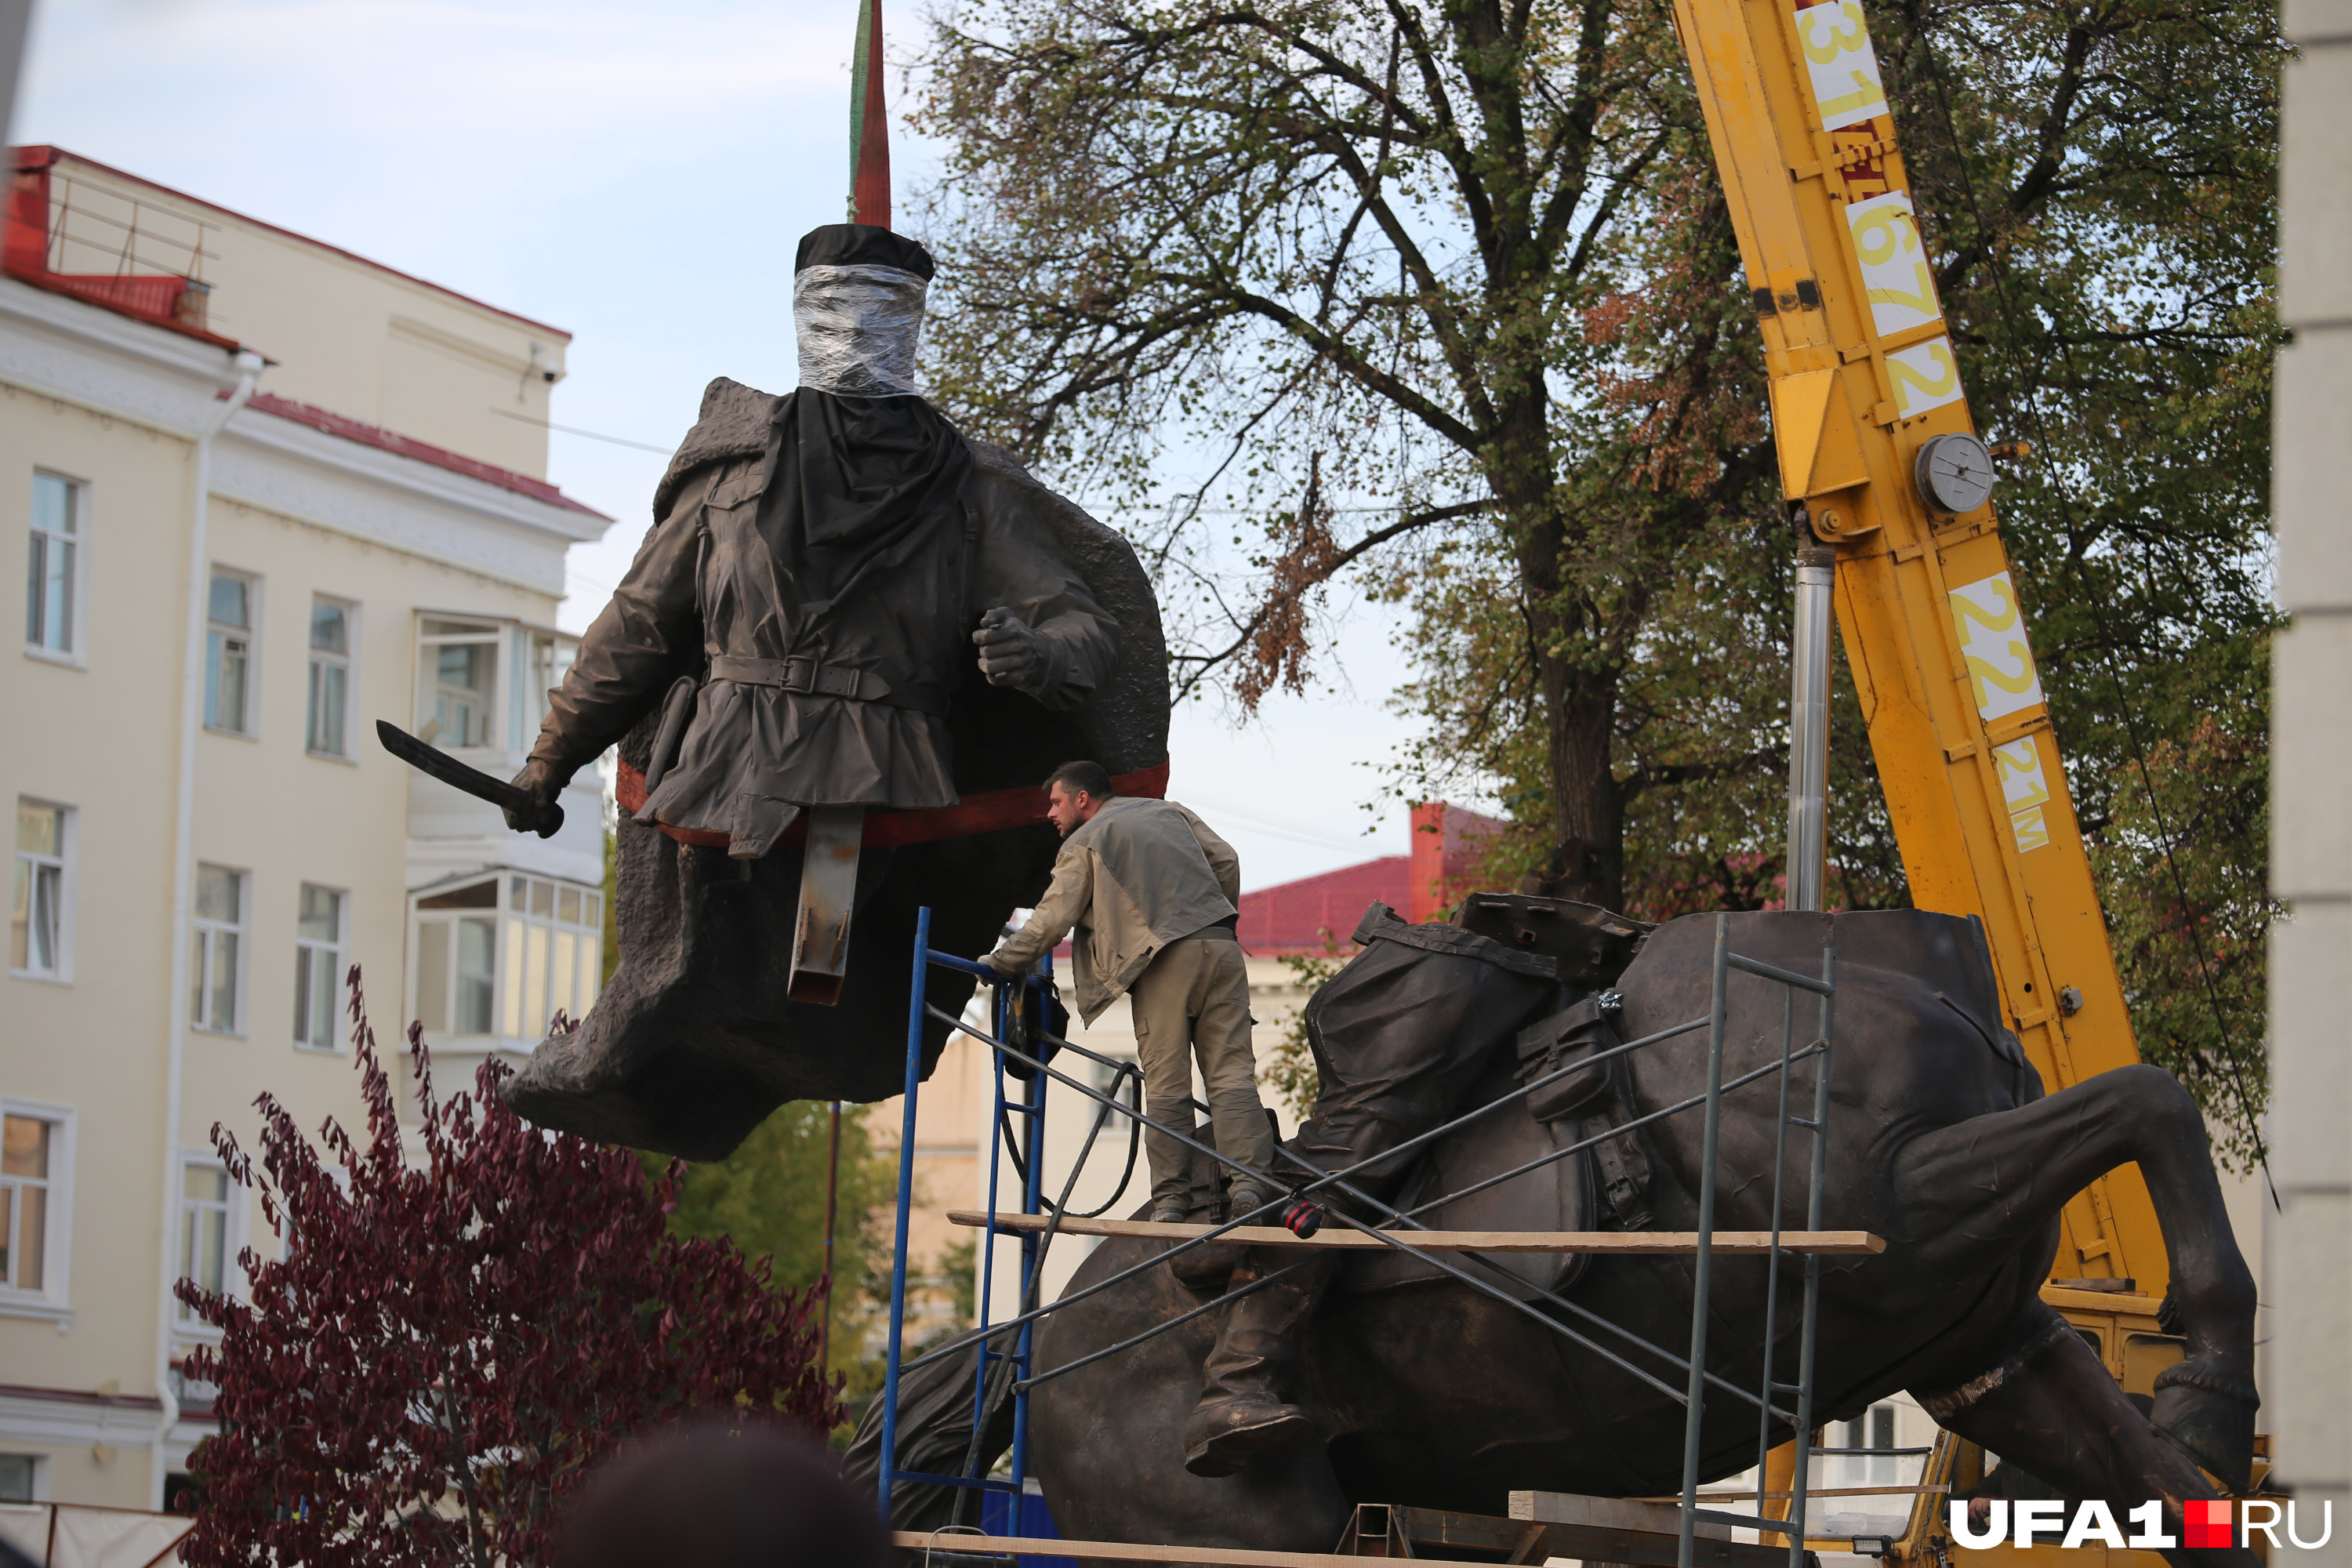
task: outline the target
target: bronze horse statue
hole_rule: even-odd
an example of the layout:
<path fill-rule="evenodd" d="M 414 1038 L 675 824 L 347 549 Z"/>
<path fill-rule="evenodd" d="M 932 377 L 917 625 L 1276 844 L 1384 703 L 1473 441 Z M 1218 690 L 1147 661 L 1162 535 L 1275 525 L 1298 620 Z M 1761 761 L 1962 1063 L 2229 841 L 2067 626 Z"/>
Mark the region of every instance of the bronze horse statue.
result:
<path fill-rule="evenodd" d="M 1814 1418 L 1843 1419 L 1906 1389 L 1944 1426 L 2003 1456 L 2067 1496 L 2127 1508 L 2160 1497 L 2178 1539 L 2181 1502 L 2246 1485 L 2253 1444 L 2252 1280 L 2231 1235 L 2197 1108 L 2178 1082 L 2154 1067 L 2121 1068 L 2049 1096 L 2001 1018 L 1992 969 L 1979 930 L 1961 918 L 1906 910 L 1729 916 L 1732 952 L 1814 975 L 1827 944 L 1837 953 L 1823 1226 L 1883 1236 L 1884 1253 L 1822 1260 Z M 1212 1479 L 1187 1473 L 1180 1436 L 1229 1305 L 1040 1384 L 1031 1397 L 1030 1452 L 1052 1515 L 1066 1539 L 1327 1552 L 1362 1500 L 1502 1514 L 1514 1488 L 1612 1496 L 1661 1495 L 1680 1488 L 1685 1421 L 1676 1365 L 1632 1349 L 1629 1334 L 1681 1357 L 1692 1321 L 1693 1258 L 1608 1253 L 1557 1261 L 1516 1255 L 1485 1276 L 1517 1287 L 1505 1301 L 1396 1255 L 1349 1255 L 1302 1331 L 1284 1395 L 1312 1412 L 1322 1440 Z M 2039 1290 L 2056 1252 L 2061 1206 L 2095 1176 L 2132 1161 L 2144 1172 L 2163 1227 L 2186 1359 L 2159 1377 L 2151 1414 L 2144 1416 Z M 1217 1299 L 1222 1275 L 1155 1267 L 1042 1320 L 1034 1367 L 1044 1376 Z M 1010 1436 L 1007 1408 L 973 1431 L 970 1354 L 918 1370 L 901 1393 L 900 1468 L 982 1474 Z M 1622 1038 L 1632 1040 L 1708 1014 L 1715 917 L 1694 915 L 1656 929 L 1619 980 Z M 1559 984 L 1434 963 L 1426 982 L 1465 992 L 1454 1012 L 1389 1013 L 1502 1043 L 1460 1103 L 1477 1106 L 1513 1088 L 1513 1034 L 1561 1004 Z M 1421 1216 L 1435 1228 L 1586 1228 L 1626 1220 L 1591 1195 L 1606 1182 L 1584 1153 Z M 1412 1209 L 1595 1125 L 1540 1126 L 1522 1098 L 1443 1139 L 1386 1192 L 1396 1207 Z M 1769 1074 L 1724 1097 L 1717 1226 L 1770 1229 L 1779 1082 Z M 1767 1260 L 1719 1256 L 1714 1263 L 1708 1371 L 1752 1391 L 1763 1382 Z M 1640 1127 L 1641 1229 L 1696 1229 L 1702 1125 L 1693 1110 Z M 1689 1100 L 1706 1082 L 1703 1029 L 1626 1054 L 1607 1121 L 1617 1125 Z M 1734 970 L 1727 989 L 1726 1081 L 1780 1059 L 1789 991 Z M 1755 1459 L 1758 1407 L 1717 1392 L 1705 1405 L 1702 1481 L 1738 1473 Z M 1170 1243 L 1108 1239 L 1076 1271 L 1072 1294 L 1167 1250 Z M 955 1506 L 947 1488 L 903 1486 L 892 1510 L 900 1529 L 944 1524 Z M 1802 1227 L 1811 1145 L 1792 1133 L 1783 1156 L 1780 1225 Z M 1796 1379 L 1798 1266 L 1780 1280 L 1773 1377 Z M 1339 1017 L 1358 960 L 1309 1004 L 1310 1033 Z M 1572 1328 L 1660 1380 L 1652 1384 L 1553 1331 L 1521 1305 Z M 1809 1110 L 1822 1057 L 1796 1064 L 1789 1105 Z M 851 1464 L 872 1474 L 877 1421 L 870 1410 Z M 1798 1044 L 1811 1039 L 1813 1002 L 1797 1001 Z M 2180 1551 L 2175 1561 L 2244 1560 L 2248 1553 Z M 1625 1332 L 1612 1333 L 1544 1299 L 1548 1293 Z"/>

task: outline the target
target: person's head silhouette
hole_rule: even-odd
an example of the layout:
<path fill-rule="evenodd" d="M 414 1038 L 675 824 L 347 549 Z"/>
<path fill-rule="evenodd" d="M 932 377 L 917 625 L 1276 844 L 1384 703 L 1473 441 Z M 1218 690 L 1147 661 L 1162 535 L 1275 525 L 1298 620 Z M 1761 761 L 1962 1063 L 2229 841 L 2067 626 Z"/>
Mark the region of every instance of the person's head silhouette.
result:
<path fill-rule="evenodd" d="M 551 1559 L 552 1568 L 883 1568 L 889 1545 L 873 1500 L 844 1479 L 827 1451 L 810 1439 L 772 1429 L 755 1428 L 737 1433 L 701 1427 L 667 1435 L 625 1451 L 587 1481 L 565 1513 Z"/>

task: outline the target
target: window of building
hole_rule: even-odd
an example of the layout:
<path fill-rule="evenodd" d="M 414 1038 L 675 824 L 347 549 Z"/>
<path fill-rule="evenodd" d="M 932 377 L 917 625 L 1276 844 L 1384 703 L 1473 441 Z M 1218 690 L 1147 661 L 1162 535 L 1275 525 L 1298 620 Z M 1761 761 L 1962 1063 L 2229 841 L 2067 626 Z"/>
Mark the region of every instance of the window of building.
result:
<path fill-rule="evenodd" d="M 230 1288 L 235 1254 L 232 1239 L 232 1188 L 227 1171 L 216 1161 L 191 1160 L 184 1163 L 180 1222 L 179 1277 L 193 1281 L 200 1289 L 217 1294 Z M 175 1301 L 177 1320 L 183 1327 L 202 1327 L 189 1306 Z"/>
<path fill-rule="evenodd" d="M 34 1298 L 62 1303 L 64 1293 L 64 1254 L 68 1223 L 67 1188 L 70 1169 L 71 1116 L 59 1109 L 7 1100 L 0 1103 L 0 1300 L 18 1304 Z"/>
<path fill-rule="evenodd" d="M 79 652 L 79 564 L 85 498 L 82 485 L 53 474 L 34 474 L 29 549 L 26 640 L 28 647 L 68 658 Z"/>
<path fill-rule="evenodd" d="M 424 621 L 421 646 L 419 736 L 446 750 L 493 745 L 493 729 L 500 629 L 497 625 L 428 618 Z"/>
<path fill-rule="evenodd" d="M 198 867 L 191 974 L 191 1021 L 194 1027 L 222 1033 L 240 1033 L 247 874 L 206 864 Z"/>
<path fill-rule="evenodd" d="M 549 693 L 564 679 L 577 647 L 576 639 L 519 626 L 511 632 L 511 656 L 518 676 L 512 683 L 509 705 L 509 746 L 515 751 L 527 752 L 531 748 L 547 714 Z"/>
<path fill-rule="evenodd" d="M 23 976 L 62 980 L 69 977 L 71 808 L 22 798 L 17 803 L 10 942 L 11 971 Z"/>
<path fill-rule="evenodd" d="M 511 873 L 417 897 L 413 950 L 416 954 L 415 1015 L 427 1031 L 446 1036 L 491 1035 L 536 1042 L 558 1008 L 577 1019 L 593 1004 L 601 981 L 603 899 L 595 889 Z"/>
<path fill-rule="evenodd" d="M 209 728 L 225 732 L 248 735 L 253 733 L 254 637 L 258 584 L 255 578 L 215 569 L 210 580 L 205 662 L 205 721 Z"/>
<path fill-rule="evenodd" d="M 354 612 L 352 605 L 320 597 L 314 600 L 310 618 L 306 732 L 306 748 L 315 754 L 346 758 L 350 753 L 348 721 Z"/>
<path fill-rule="evenodd" d="M 559 1009 L 578 1019 L 592 1005 L 600 978 L 602 938 L 601 893 L 538 878 L 512 874 L 509 880 L 503 963 L 503 1021 L 507 1036 L 535 1040 L 543 1037 L 550 1020 Z"/>
<path fill-rule="evenodd" d="M 446 1035 L 488 1035 L 495 1023 L 497 923 L 494 914 L 499 883 L 488 879 L 457 889 L 419 897 L 415 949 L 417 954 L 415 1016 L 427 1031 Z"/>
<path fill-rule="evenodd" d="M 547 693 L 565 677 L 577 647 L 577 638 L 510 622 L 426 616 L 420 623 L 417 734 L 444 748 L 496 747 L 520 752 L 530 749 L 547 713 Z"/>
<path fill-rule="evenodd" d="M 336 1049 L 339 1041 L 340 981 L 344 966 L 344 928 L 347 896 L 341 891 L 305 883 L 299 892 L 295 1009 L 295 1038 L 298 1044 L 316 1049 Z"/>
<path fill-rule="evenodd" d="M 41 1500 L 40 1474 L 41 1457 L 28 1454 L 0 1454 L 0 1504 L 26 1504 Z"/>
<path fill-rule="evenodd" d="M 1862 1416 L 1839 1424 L 1836 1446 L 1844 1450 L 1840 1468 L 1841 1485 L 1891 1484 L 1898 1479 L 1898 1457 L 1895 1453 L 1895 1406 L 1889 1402 L 1872 1405 Z"/>

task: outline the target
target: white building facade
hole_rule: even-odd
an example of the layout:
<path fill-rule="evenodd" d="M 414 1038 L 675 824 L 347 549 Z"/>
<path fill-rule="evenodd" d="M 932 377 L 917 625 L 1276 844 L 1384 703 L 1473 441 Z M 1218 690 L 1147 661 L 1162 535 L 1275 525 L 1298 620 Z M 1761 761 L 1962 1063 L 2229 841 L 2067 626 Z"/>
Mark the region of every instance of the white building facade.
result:
<path fill-rule="evenodd" d="M 545 417 L 568 338 L 559 331 L 52 148 L 16 149 L 0 294 L 0 520 L 27 561 L 20 658 L 0 686 L 0 779 L 15 819 L 8 967 L 0 993 L 0 1499 L 160 1507 L 210 1423 L 175 1366 L 208 1332 L 171 1299 L 176 1279 L 236 1289 L 239 1248 L 276 1249 L 249 1193 L 230 1184 L 211 1142 L 215 1122 L 255 1146 L 257 1094 L 274 1093 L 308 1130 L 363 1116 L 349 1051 L 343 974 L 360 965 L 383 1048 L 421 1017 L 447 1089 L 488 1053 L 528 1051 L 558 1007 L 578 1016 L 593 999 L 603 925 L 603 805 L 593 782 L 566 795 L 567 828 L 551 841 L 509 834 L 495 809 L 412 773 L 378 746 L 373 724 L 388 718 L 500 777 L 518 768 L 572 645 L 553 629 L 567 550 L 609 524 L 544 481 Z"/>

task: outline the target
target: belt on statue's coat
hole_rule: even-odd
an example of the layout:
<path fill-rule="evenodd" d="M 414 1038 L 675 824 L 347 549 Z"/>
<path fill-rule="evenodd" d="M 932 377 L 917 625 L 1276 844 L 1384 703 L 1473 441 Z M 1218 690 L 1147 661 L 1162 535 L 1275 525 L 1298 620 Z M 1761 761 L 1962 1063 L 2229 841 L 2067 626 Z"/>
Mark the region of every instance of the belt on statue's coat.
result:
<path fill-rule="evenodd" d="M 866 810 L 861 843 L 864 847 L 900 847 L 1041 824 L 1046 822 L 1046 790 L 1040 784 L 968 795 L 951 806 L 906 810 L 874 807 Z M 1164 760 L 1152 768 L 1115 775 L 1111 784 L 1116 795 L 1164 799 L 1171 764 Z M 622 813 L 632 816 L 643 807 L 646 794 L 643 773 L 625 761 L 618 764 L 615 794 Z M 657 830 L 678 842 L 708 847 L 724 847 L 730 840 L 725 832 L 681 828 L 661 823 Z M 796 846 L 805 842 L 808 817 L 803 811 L 778 842 Z"/>
<path fill-rule="evenodd" d="M 782 659 L 729 655 L 713 655 L 709 666 L 710 679 L 776 688 L 795 693 L 835 697 L 881 703 L 942 718 L 949 711 L 946 693 L 897 686 L 875 672 L 827 665 L 815 658 L 798 655 Z"/>

